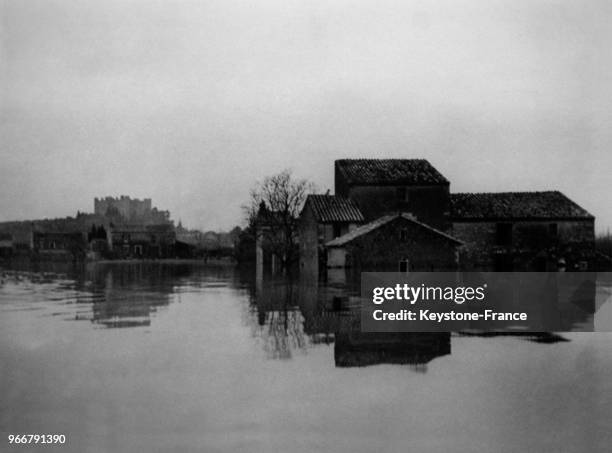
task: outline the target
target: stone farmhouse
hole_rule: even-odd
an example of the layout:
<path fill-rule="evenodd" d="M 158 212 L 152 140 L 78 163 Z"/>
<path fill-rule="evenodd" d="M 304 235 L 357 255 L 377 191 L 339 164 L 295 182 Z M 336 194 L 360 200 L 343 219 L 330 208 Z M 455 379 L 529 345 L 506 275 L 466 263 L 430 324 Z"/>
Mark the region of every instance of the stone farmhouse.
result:
<path fill-rule="evenodd" d="M 560 192 L 451 193 L 449 181 L 425 159 L 343 159 L 335 161 L 335 195 L 310 195 L 300 215 L 300 267 L 321 271 L 326 268 L 350 268 L 357 271 L 400 271 L 471 270 L 496 271 L 592 270 L 594 260 L 594 217 Z"/>

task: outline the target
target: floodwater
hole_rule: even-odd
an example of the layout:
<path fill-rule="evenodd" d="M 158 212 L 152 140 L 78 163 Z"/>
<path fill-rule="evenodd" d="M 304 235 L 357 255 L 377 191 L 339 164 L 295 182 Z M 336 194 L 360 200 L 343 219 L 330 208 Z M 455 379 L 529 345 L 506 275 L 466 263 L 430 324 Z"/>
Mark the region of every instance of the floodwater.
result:
<path fill-rule="evenodd" d="M 27 272 L 3 271 L 0 284 L 0 451 L 139 452 L 442 452 L 608 452 L 612 443 L 612 334 L 592 333 L 513 337 L 484 337 L 441 334 L 360 334 L 353 318 L 344 308 L 352 292 L 341 285 L 317 286 L 276 282 L 255 284 L 250 271 L 196 264 L 116 264 Z M 8 434 L 65 434 L 67 441 L 63 446 L 8 445 Z"/>

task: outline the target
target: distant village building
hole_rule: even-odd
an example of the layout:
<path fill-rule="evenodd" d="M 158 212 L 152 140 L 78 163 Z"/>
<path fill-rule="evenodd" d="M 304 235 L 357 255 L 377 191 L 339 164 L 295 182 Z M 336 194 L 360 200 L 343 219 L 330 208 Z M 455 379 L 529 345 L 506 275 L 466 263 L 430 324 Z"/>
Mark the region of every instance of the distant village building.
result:
<path fill-rule="evenodd" d="M 202 232 L 198 230 L 189 230 L 183 227 L 182 223 L 180 220 L 175 230 L 176 235 L 175 248 L 175 253 L 178 258 L 195 258 L 202 254 Z"/>
<path fill-rule="evenodd" d="M 202 247 L 206 250 L 217 250 L 220 246 L 219 240 L 219 236 L 216 232 L 212 231 L 208 231 L 201 234 L 201 243 Z"/>
<path fill-rule="evenodd" d="M 160 211 L 151 206 L 151 199 L 139 200 L 123 196 L 119 198 L 108 197 L 94 200 L 95 213 L 79 213 L 74 217 L 26 221 L 4 222 L 0 224 L 0 235 L 5 239 L 0 244 L 0 257 L 5 258 L 23 257 L 38 260 L 78 260 L 108 258 L 174 258 L 176 235 L 168 211 Z"/>
<path fill-rule="evenodd" d="M 122 225 L 111 229 L 113 253 L 120 258 L 166 258 L 175 256 L 175 246 L 176 236 L 173 226 L 168 224 L 160 224 L 156 225 Z"/>
<path fill-rule="evenodd" d="M 176 228 L 176 240 L 197 248 L 202 246 L 203 234 L 200 230 L 189 230 L 183 227 L 182 223 L 180 220 Z"/>
<path fill-rule="evenodd" d="M 33 231 L 33 249 L 40 259 L 52 261 L 84 261 L 86 256 L 87 248 L 87 239 L 86 234 L 80 231 L 73 231 L 69 232 L 59 231 Z"/>
<path fill-rule="evenodd" d="M 94 198 L 94 205 L 95 215 L 101 215 L 108 219 L 109 224 L 108 228 L 111 239 L 111 256 L 117 258 L 175 258 L 176 232 L 168 211 L 162 211 L 152 206 L 152 201 L 148 198 L 141 200 L 126 196 L 116 197 Z"/>
<path fill-rule="evenodd" d="M 237 240 L 237 236 L 233 233 L 229 232 L 220 232 L 208 231 L 200 234 L 199 247 L 202 251 L 205 257 L 227 257 L 232 256 L 234 252 L 235 242 Z"/>
<path fill-rule="evenodd" d="M 13 253 L 13 238 L 12 234 L 8 233 L 0 233 L 0 258 L 8 258 L 12 257 Z"/>
<path fill-rule="evenodd" d="M 142 200 L 133 198 L 123 195 L 116 198 L 114 197 L 94 198 L 94 214 L 111 218 L 116 221 L 118 216 L 124 223 L 131 224 L 162 224 L 171 222 L 169 211 L 161 211 L 152 206 L 152 201 L 148 198 Z"/>
<path fill-rule="evenodd" d="M 29 255 L 33 248 L 33 222 L 29 221 L 13 221 L 0 223 L 0 234 L 3 238 L 2 245 L 3 250 L 1 256 L 4 258 L 10 258 Z"/>

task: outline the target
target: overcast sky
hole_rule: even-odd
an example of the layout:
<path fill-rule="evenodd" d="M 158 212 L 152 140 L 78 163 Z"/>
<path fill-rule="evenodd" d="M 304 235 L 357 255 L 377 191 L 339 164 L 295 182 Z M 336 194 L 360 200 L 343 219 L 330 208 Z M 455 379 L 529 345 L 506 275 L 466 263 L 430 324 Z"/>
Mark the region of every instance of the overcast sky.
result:
<path fill-rule="evenodd" d="M 612 223 L 612 51 L 612 1 L 575 1 L 503 0 L 359 1 L 309 0 L 195 1 L 113 0 L 1 0 L 0 53 L 0 147 L 0 220 L 64 216 L 93 210 L 93 197 L 123 194 L 148 198 L 188 226 L 209 229 L 227 229 L 241 222 L 241 207 L 255 181 L 288 167 L 298 176 L 313 180 L 322 191 L 333 187 L 333 160 L 345 157 L 396 157 L 429 159 L 451 182 L 451 191 L 561 190 L 597 217 L 597 229 L 604 232 Z"/>

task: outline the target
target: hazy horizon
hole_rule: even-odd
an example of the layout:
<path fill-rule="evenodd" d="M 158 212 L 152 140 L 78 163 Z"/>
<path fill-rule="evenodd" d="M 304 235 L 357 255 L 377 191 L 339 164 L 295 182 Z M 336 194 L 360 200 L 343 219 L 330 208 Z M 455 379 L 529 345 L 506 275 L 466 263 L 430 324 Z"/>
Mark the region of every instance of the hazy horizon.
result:
<path fill-rule="evenodd" d="M 612 204 L 609 200 L 612 134 L 612 56 L 608 48 L 612 38 L 612 4 L 599 0 L 586 3 L 563 0 L 382 1 L 262 0 L 257 2 L 114 0 L 104 2 L 60 0 L 0 0 L 2 23 L 0 27 L 0 142 L 3 157 L 0 172 L 0 221 L 74 216 L 77 211 L 93 212 L 93 198 L 124 195 L 148 199 L 189 228 L 224 231 L 242 223 L 241 206 L 248 200 L 250 187 L 266 176 L 291 167 L 296 177 L 311 179 L 322 192 L 333 188 L 333 160 L 341 158 L 426 158 L 451 182 L 451 192 L 558 190 L 596 216 L 596 232 L 605 232 L 612 224 Z"/>

